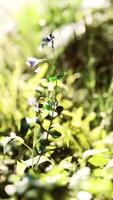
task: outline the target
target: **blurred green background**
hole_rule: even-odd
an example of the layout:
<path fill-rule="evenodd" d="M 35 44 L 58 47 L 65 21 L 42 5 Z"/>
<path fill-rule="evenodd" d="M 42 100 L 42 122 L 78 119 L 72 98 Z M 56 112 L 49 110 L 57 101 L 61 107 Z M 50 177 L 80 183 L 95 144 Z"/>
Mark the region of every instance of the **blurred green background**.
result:
<path fill-rule="evenodd" d="M 60 200 L 83 200 L 83 195 L 87 195 L 84 200 L 96 199 L 94 200 L 109 199 L 113 200 L 113 185 L 112 180 L 113 164 L 109 171 L 105 171 L 105 165 L 112 160 L 113 152 L 112 148 L 113 136 L 113 78 L 113 1 L 107 0 L 95 1 L 97 0 L 44 0 L 27 0 L 23 1 L 5 0 L 0 0 L 0 142 L 0 146 L 1 160 L 3 157 L 2 140 L 12 132 L 19 133 L 20 123 L 22 117 L 33 117 L 34 111 L 29 108 L 28 101 L 28 97 L 35 95 L 35 88 L 40 86 L 44 90 L 44 85 L 41 80 L 47 77 L 51 69 L 52 64 L 51 60 L 52 54 L 49 48 L 40 51 L 40 44 L 43 37 L 51 33 L 55 36 L 55 49 L 57 72 L 67 71 L 67 75 L 65 80 L 60 89 L 58 95 L 59 102 L 65 108 L 62 119 L 57 122 L 62 123 L 68 132 L 60 143 L 56 141 L 56 145 L 60 150 L 53 155 L 52 159 L 61 163 L 61 167 L 56 166 L 45 174 L 43 174 L 43 169 L 40 169 L 40 173 L 37 175 L 32 174 L 35 178 L 39 177 L 41 181 L 37 187 L 33 181 L 34 181 L 29 175 L 27 178 L 27 186 L 23 184 L 27 188 L 19 194 L 17 185 L 16 187 L 17 195 L 12 196 L 6 186 L 5 193 L 3 188 L 8 184 L 18 182 L 19 178 L 11 178 L 15 173 L 7 164 L 2 166 L 0 170 L 1 176 L 1 182 L 3 186 L 1 190 L 1 199 L 9 199 L 14 200 L 19 199 Z M 42 65 L 42 72 L 36 75 L 26 64 L 27 57 L 46 58 L 50 60 L 47 63 Z M 83 181 L 79 176 L 80 183 L 76 182 L 77 177 L 75 174 L 84 167 L 88 167 L 85 172 L 87 177 L 87 171 L 90 167 L 91 170 L 90 178 Z M 89 149 L 98 149 L 100 153 L 95 159 L 94 155 L 88 163 L 82 156 Z M 17 156 L 10 148 L 11 156 L 9 153 L 7 160 L 13 159 Z M 61 192 L 61 197 L 57 197 L 57 192 Z M 53 176 L 59 175 L 63 175 L 57 179 Z M 64 162 L 68 166 L 65 171 Z M 53 183 L 48 181 L 53 177 Z M 69 143 L 69 146 L 65 148 L 66 143 Z M 73 163 L 69 160 L 73 158 Z M 39 192 L 35 189 L 38 187 Z M 79 193 L 83 191 L 87 193 Z M 96 159 L 101 162 L 96 162 Z M 14 148 L 16 152 L 16 147 L 12 147 Z"/>
<path fill-rule="evenodd" d="M 39 52 L 39 47 L 42 37 L 52 32 L 56 35 L 56 54 L 58 59 L 57 64 L 59 71 L 63 69 L 77 73 L 77 76 L 81 76 L 73 86 L 74 91 L 74 96 L 81 92 L 79 98 L 74 98 L 75 103 L 79 104 L 82 98 L 85 105 L 81 105 L 88 108 L 90 103 L 87 94 L 87 101 L 85 104 L 84 100 L 86 93 L 92 94 L 94 99 L 92 108 L 111 115 L 112 110 L 112 106 L 108 104 L 112 103 L 112 48 L 113 50 L 112 41 L 112 5 L 110 1 L 84 1 L 80 0 L 74 1 L 73 0 L 61 1 L 44 0 L 43 3 L 40 1 L 12 1 L 1 1 L 0 4 L 1 21 L 0 46 L 0 59 L 1 63 L 0 68 L 0 83 L 1 87 L 0 109 L 0 131 L 6 132 L 10 130 L 15 129 L 23 114 L 25 115 L 29 113 L 26 101 L 33 91 L 32 89 L 35 85 L 37 77 L 32 75 L 28 67 L 25 63 L 27 57 L 32 56 L 39 58 L 46 56 L 48 51 L 44 50 L 43 52 Z M 107 105 L 103 105 L 105 100 Z"/>

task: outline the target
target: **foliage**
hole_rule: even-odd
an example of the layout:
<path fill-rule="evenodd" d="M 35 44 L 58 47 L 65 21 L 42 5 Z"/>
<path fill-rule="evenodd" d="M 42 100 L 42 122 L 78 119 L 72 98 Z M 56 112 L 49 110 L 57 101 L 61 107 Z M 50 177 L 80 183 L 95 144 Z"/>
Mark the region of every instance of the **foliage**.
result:
<path fill-rule="evenodd" d="M 19 24 L 19 32 L 12 35 L 7 35 L 2 43 L 4 47 L 6 43 L 11 50 L 9 53 L 7 49 L 1 49 L 1 63 L 0 83 L 1 87 L 0 110 L 1 115 L 0 120 L 1 126 L 0 130 L 1 134 L 0 139 L 0 198 L 7 200 L 27 199 L 57 200 L 71 200 L 75 199 L 80 200 L 84 199 L 89 200 L 100 200 L 113 199 L 113 153 L 112 146 L 113 142 L 112 121 L 112 102 L 113 85 L 111 75 L 109 83 L 106 81 L 108 77 L 104 73 L 106 86 L 102 81 L 102 87 L 96 85 L 97 81 L 97 73 L 93 65 L 97 62 L 97 57 L 94 57 L 92 49 L 91 39 L 93 32 L 88 40 L 89 42 L 88 58 L 86 62 L 87 66 L 84 71 L 59 68 L 58 64 L 60 59 L 58 54 L 58 59 L 57 61 L 56 50 L 54 46 L 55 39 L 52 34 L 42 37 L 42 50 L 46 52 L 39 55 L 40 59 L 29 57 L 28 56 L 33 56 L 37 57 L 37 48 L 41 35 L 41 27 L 45 28 L 44 33 L 52 30 L 57 26 L 65 25 L 73 21 L 84 17 L 83 12 L 80 16 L 80 9 L 74 16 L 70 9 L 75 11 L 75 9 L 79 8 L 80 4 L 74 4 L 75 1 L 64 1 L 63 7 L 63 17 L 60 21 L 62 15 L 61 11 L 62 6 L 58 0 L 55 3 L 51 2 L 51 7 L 43 6 L 43 17 L 47 23 L 45 27 L 39 24 L 36 29 L 37 20 L 40 21 L 42 16 L 35 11 L 35 6 L 31 7 L 25 8 L 21 16 L 17 16 Z M 87 32 L 82 36 L 79 37 L 87 38 Z M 29 24 L 27 23 L 27 11 L 29 16 Z M 68 63 L 65 58 L 64 67 Z M 52 22 L 53 16 L 55 19 L 53 24 Z M 97 29 L 99 21 L 96 21 Z M 13 56 L 16 59 L 12 62 Z M 25 60 L 28 57 L 27 61 L 25 66 Z M 27 34 L 29 29 L 31 34 Z M 69 6 L 69 2 L 71 2 L 71 7 Z M 39 35 L 37 38 L 37 29 Z M 5 57 L 2 56 L 5 51 Z M 46 5 L 49 3 L 46 0 Z M 45 57 L 42 55 L 49 55 Z M 93 26 L 95 26 L 95 20 Z"/>

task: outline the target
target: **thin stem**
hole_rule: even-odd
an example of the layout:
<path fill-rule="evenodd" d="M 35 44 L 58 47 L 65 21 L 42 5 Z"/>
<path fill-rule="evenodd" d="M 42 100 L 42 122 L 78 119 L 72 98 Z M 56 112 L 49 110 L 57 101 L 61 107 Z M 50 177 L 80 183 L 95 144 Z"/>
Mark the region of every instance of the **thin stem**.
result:
<path fill-rule="evenodd" d="M 52 75 L 56 73 L 56 57 L 54 47 L 52 47 L 53 57 L 52 61 L 53 59 L 52 63 L 53 62 Z"/>
<path fill-rule="evenodd" d="M 53 57 L 54 61 L 55 70 L 56 72 L 56 58 L 54 46 L 54 42 L 52 46 L 53 53 Z M 57 101 L 56 97 L 57 93 L 57 81 L 56 79 L 55 92 L 55 101 Z"/>
<path fill-rule="evenodd" d="M 56 79 L 55 91 L 55 102 L 57 102 L 57 96 L 56 98 L 57 94 L 57 81 Z"/>
<path fill-rule="evenodd" d="M 46 138 L 44 143 L 42 147 L 42 149 L 37 162 L 37 167 L 38 165 L 40 160 L 42 155 L 43 155 L 43 154 L 46 144 L 47 143 L 50 132 L 51 126 L 52 126 L 53 118 L 54 111 L 53 109 L 52 114 L 50 124 L 48 129 Z"/>
<path fill-rule="evenodd" d="M 33 168 L 33 160 L 34 162 L 33 152 L 31 148 L 25 143 L 22 144 L 25 146 L 30 150 L 32 157 L 31 156 L 32 162 L 32 170 Z"/>
<path fill-rule="evenodd" d="M 22 144 L 27 147 L 30 151 L 32 154 L 32 149 L 25 143 Z"/>
<path fill-rule="evenodd" d="M 33 141 L 32 154 L 32 170 L 34 167 L 34 149 L 36 144 L 35 141 L 35 130 L 33 136 Z"/>
<path fill-rule="evenodd" d="M 47 143 L 50 132 L 51 127 L 53 122 L 53 117 L 55 109 L 56 108 L 53 108 L 50 122 L 49 127 L 48 129 L 46 138 L 44 143 L 42 147 L 42 149 L 37 162 L 37 167 L 38 165 L 40 160 L 42 155 L 43 155 L 44 150 L 46 146 L 46 142 Z M 53 58 L 55 70 L 54 70 L 56 73 L 56 59 L 54 46 L 54 42 L 52 39 L 52 46 L 53 54 Z M 54 98 L 56 102 L 57 101 L 56 97 L 57 91 L 57 81 L 56 79 L 55 91 L 54 96 L 55 94 Z"/>
<path fill-rule="evenodd" d="M 54 64 L 56 68 L 56 58 L 54 46 L 53 48 L 52 46 L 53 52 Z"/>

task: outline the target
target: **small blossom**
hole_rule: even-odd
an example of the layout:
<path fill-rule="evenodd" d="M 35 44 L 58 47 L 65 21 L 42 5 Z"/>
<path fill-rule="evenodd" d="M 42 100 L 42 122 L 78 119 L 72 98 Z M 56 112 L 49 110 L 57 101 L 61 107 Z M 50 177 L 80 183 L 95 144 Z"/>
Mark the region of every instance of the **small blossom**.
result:
<path fill-rule="evenodd" d="M 54 39 L 55 37 L 51 34 L 47 35 L 49 36 L 43 37 L 41 47 L 42 45 L 42 48 L 48 45 L 48 46 L 52 46 L 50 47 L 54 48 Z"/>
<path fill-rule="evenodd" d="M 36 99 L 34 97 L 30 97 L 28 100 L 28 104 L 31 106 L 35 105 L 36 103 Z"/>
<path fill-rule="evenodd" d="M 35 73 L 39 73 L 40 71 L 40 69 L 38 68 L 33 72 Z"/>
<path fill-rule="evenodd" d="M 36 67 L 34 66 L 38 65 L 48 59 L 39 59 L 32 57 L 28 57 L 26 63 L 27 65 L 31 67 Z"/>

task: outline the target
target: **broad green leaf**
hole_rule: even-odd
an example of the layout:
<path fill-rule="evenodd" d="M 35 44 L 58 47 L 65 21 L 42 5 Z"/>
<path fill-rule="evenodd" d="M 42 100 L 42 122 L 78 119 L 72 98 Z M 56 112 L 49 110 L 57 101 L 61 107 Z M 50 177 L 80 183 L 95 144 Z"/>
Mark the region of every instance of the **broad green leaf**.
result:
<path fill-rule="evenodd" d="M 106 177 L 105 179 L 99 178 L 95 177 L 97 178 L 91 178 L 88 180 L 82 181 L 81 183 L 82 189 L 83 189 L 97 195 L 100 194 L 104 193 L 104 194 L 108 195 L 107 194 L 111 193 L 112 189 L 113 189 L 113 185 L 111 181 Z"/>
<path fill-rule="evenodd" d="M 73 102 L 72 101 L 67 99 L 63 99 L 61 103 L 62 103 L 62 106 L 66 109 L 68 110 L 66 111 L 70 111 L 68 109 L 73 106 Z M 74 114 L 75 114 L 75 113 L 74 112 Z"/>
<path fill-rule="evenodd" d="M 41 177 L 39 181 L 40 184 L 48 187 L 49 186 L 54 187 L 54 185 L 57 186 L 63 186 L 67 184 L 69 180 L 68 173 L 64 170 L 60 168 L 57 166 L 56 165 L 53 169 L 46 173 L 41 175 Z"/>
<path fill-rule="evenodd" d="M 67 116 L 71 118 L 73 117 L 73 113 L 67 110 L 63 110 L 62 113 L 64 116 Z"/>
<path fill-rule="evenodd" d="M 90 136 L 93 141 L 95 141 L 99 139 L 100 139 L 101 134 L 103 129 L 102 128 L 101 126 L 98 126 L 96 127 L 92 130 L 90 132 Z"/>
<path fill-rule="evenodd" d="M 25 163 L 24 162 L 24 161 L 19 162 L 21 161 L 17 161 L 16 172 L 18 175 L 22 176 L 23 175 L 26 168 L 27 167 Z"/>
<path fill-rule="evenodd" d="M 40 156 L 36 156 L 36 157 L 29 159 L 23 162 L 25 163 L 27 167 L 31 167 L 33 165 L 37 164 L 39 157 Z M 53 166 L 54 163 L 48 158 L 42 155 L 39 161 L 38 165 L 47 161 L 51 163 Z"/>
<path fill-rule="evenodd" d="M 62 169 L 66 169 L 72 171 L 74 171 L 76 167 L 74 163 L 71 162 L 72 158 L 70 155 L 69 157 L 67 157 L 64 159 L 59 163 L 59 167 Z"/>
<path fill-rule="evenodd" d="M 36 144 L 37 144 L 40 139 L 38 138 L 39 136 L 40 130 L 40 126 L 37 124 L 34 129 L 33 132 L 34 130 L 33 139 L 33 148 L 34 148 Z"/>
<path fill-rule="evenodd" d="M 89 121 L 89 122 L 95 119 L 96 117 L 96 113 L 95 112 L 91 112 L 86 118 L 85 120 Z"/>
<path fill-rule="evenodd" d="M 91 149 L 87 150 L 84 152 L 83 153 L 83 158 L 85 159 L 89 157 L 89 156 L 93 156 L 97 154 L 103 153 L 104 152 L 108 152 L 108 149 L 106 148 L 102 148 L 104 149 Z"/>
<path fill-rule="evenodd" d="M 71 125 L 78 128 L 82 126 L 82 122 L 83 112 L 83 108 L 82 107 L 78 108 L 75 112 L 75 114 L 73 111 L 73 118 L 71 122 L 73 124 Z"/>
<path fill-rule="evenodd" d="M 95 155 L 89 159 L 88 158 L 88 162 L 95 166 L 96 167 L 102 167 L 108 163 L 109 159 L 105 157 L 102 155 Z"/>

